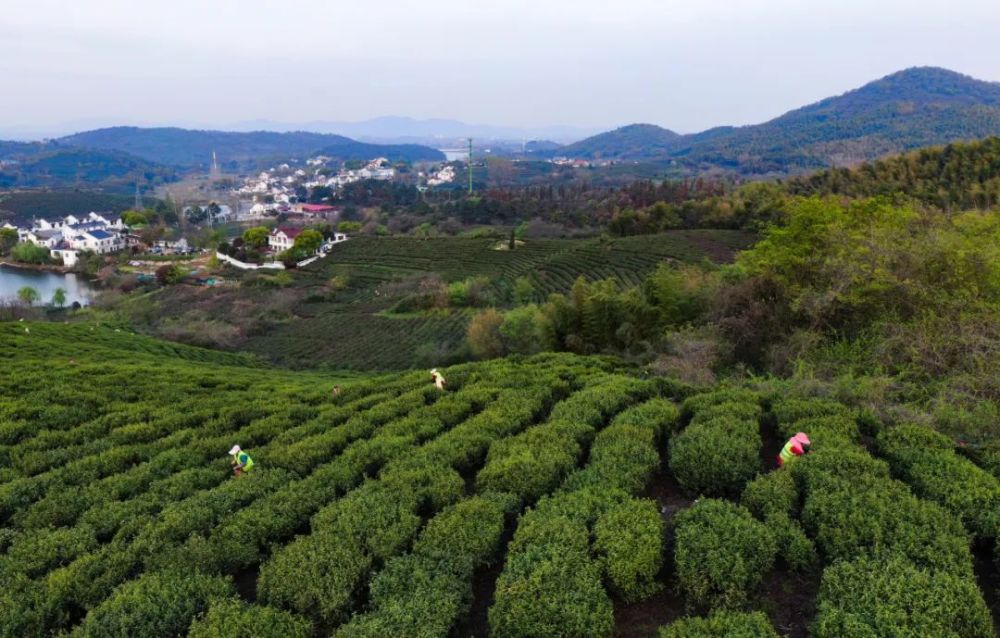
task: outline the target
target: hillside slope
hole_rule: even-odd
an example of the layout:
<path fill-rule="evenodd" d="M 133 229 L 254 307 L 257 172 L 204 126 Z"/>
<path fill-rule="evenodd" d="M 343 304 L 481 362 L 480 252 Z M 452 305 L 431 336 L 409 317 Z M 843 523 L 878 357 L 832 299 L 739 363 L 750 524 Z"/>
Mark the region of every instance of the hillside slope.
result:
<path fill-rule="evenodd" d="M 60 139 L 61 143 L 90 148 L 126 152 L 153 162 L 182 167 L 208 167 L 214 151 L 221 165 L 234 168 L 245 165 L 306 156 L 322 152 L 340 159 L 368 159 L 383 156 L 393 160 L 444 160 L 443 154 L 435 149 L 416 145 L 384 145 L 366 144 L 337 135 L 302 132 L 281 133 L 262 131 L 244 133 L 240 132 L 204 131 L 165 127 L 160 128 L 113 127 L 78 133 Z"/>
<path fill-rule="evenodd" d="M 988 209 L 1000 203 L 1000 138 L 991 137 L 981 141 L 926 148 L 899 156 L 885 158 L 853 168 L 829 169 L 787 181 L 786 187 L 790 193 L 797 195 L 845 195 L 851 197 L 887 196 L 902 194 L 925 204 L 948 209 Z"/>
<path fill-rule="evenodd" d="M 615 130 L 560 149 L 560 155 L 587 157 L 598 156 L 661 162 L 672 161 L 693 172 L 720 168 L 748 175 L 795 173 L 824 167 L 853 165 L 887 155 L 927 146 L 1000 135 L 1000 85 L 939 68 L 912 68 L 884 77 L 855 90 L 789 112 L 763 124 L 740 127 L 722 127 L 690 135 L 667 137 L 652 129 L 624 127 L 636 134 L 624 136 Z"/>
<path fill-rule="evenodd" d="M 565 635 L 605 638 L 669 626 L 664 636 L 743 635 L 777 638 L 776 626 L 801 637 L 813 619 L 816 638 L 841 638 L 843 626 L 872 634 L 991 638 L 994 626 L 973 566 L 970 538 L 995 541 L 994 509 L 1000 482 L 955 453 L 948 439 L 915 425 L 885 428 L 850 407 L 829 400 L 791 396 L 780 385 L 728 388 L 700 394 L 667 379 L 640 379 L 613 359 L 551 354 L 446 367 L 447 388 L 436 390 L 425 370 L 349 382 L 329 376 L 242 367 L 236 358 L 165 344 L 101 326 L 9 322 L 0 330 L 0 524 L 0 636 L 275 636 L 303 638 L 334 633 L 341 638 Z M 813 452 L 776 472 L 771 449 L 800 428 L 813 436 Z M 255 463 L 247 474 L 233 477 L 227 452 L 237 442 Z M 681 608 L 721 609 L 738 599 L 747 612 L 680 618 Z M 861 427 L 876 430 L 880 459 L 861 444 Z"/>
<path fill-rule="evenodd" d="M 587 138 L 578 142 L 561 147 L 550 149 L 551 153 L 567 157 L 580 157 L 598 159 L 620 159 L 625 160 L 654 158 L 669 154 L 681 136 L 673 131 L 651 124 L 633 124 Z"/>
<path fill-rule="evenodd" d="M 133 191 L 136 178 L 140 179 L 144 188 L 176 180 L 176 169 L 119 150 L 82 148 L 56 143 L 25 144 L 0 142 L 0 182 L 0 188 L 76 188 L 80 187 L 99 188 L 109 192 L 126 193 Z"/>

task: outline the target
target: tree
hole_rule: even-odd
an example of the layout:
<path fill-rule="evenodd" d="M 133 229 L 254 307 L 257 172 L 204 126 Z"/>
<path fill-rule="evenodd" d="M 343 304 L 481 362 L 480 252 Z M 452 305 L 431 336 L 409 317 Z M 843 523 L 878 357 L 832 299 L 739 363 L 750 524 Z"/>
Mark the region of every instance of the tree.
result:
<path fill-rule="evenodd" d="M 0 231 L 0 255 L 7 255 L 10 251 L 18 242 L 18 235 L 16 229 L 2 228 Z"/>
<path fill-rule="evenodd" d="M 159 267 L 155 272 L 155 276 L 158 283 L 162 285 L 169 285 L 179 283 L 185 275 L 185 273 L 180 267 L 175 264 L 166 264 Z"/>
<path fill-rule="evenodd" d="M 311 255 L 319 249 L 323 242 L 323 235 L 317 230 L 308 229 L 301 232 L 296 238 L 294 242 L 294 247 L 307 255 Z"/>
<path fill-rule="evenodd" d="M 501 336 L 500 329 L 504 321 L 502 316 L 496 309 L 490 308 L 475 315 L 470 322 L 467 331 L 467 340 L 470 348 L 474 355 L 480 358 L 492 358 L 501 356 L 503 352 L 503 341 Z"/>
<path fill-rule="evenodd" d="M 188 221 L 195 224 L 199 224 L 205 221 L 208 217 L 208 212 L 199 205 L 192 205 L 189 209 L 186 216 Z"/>
<path fill-rule="evenodd" d="M 269 229 L 262 226 L 258 226 L 246 230 L 243 234 L 243 239 L 246 245 L 251 248 L 258 249 L 267 246 L 270 233 Z"/>
<path fill-rule="evenodd" d="M 52 304 L 57 307 L 61 308 L 65 305 L 66 301 L 66 291 L 62 288 L 57 288 L 54 292 L 52 298 Z"/>
<path fill-rule="evenodd" d="M 18 290 L 17 295 L 18 299 L 24 304 L 28 306 L 32 306 L 34 302 L 38 301 L 39 297 L 37 290 L 29 286 L 24 286 Z"/>
<path fill-rule="evenodd" d="M 499 331 L 507 351 L 522 354 L 531 354 L 551 349 L 554 340 L 552 328 L 546 317 L 535 304 L 514 309 L 506 313 Z"/>
<path fill-rule="evenodd" d="M 50 262 L 50 253 L 48 249 L 42 246 L 39 246 L 29 242 L 24 242 L 16 245 L 12 248 L 10 253 L 12 258 L 16 261 L 34 264 L 44 264 Z"/>
<path fill-rule="evenodd" d="M 338 231 L 342 233 L 355 233 L 361 230 L 362 226 L 361 222 L 353 221 L 343 221 L 338 224 Z"/>
<path fill-rule="evenodd" d="M 529 303 L 533 300 L 535 293 L 535 288 L 528 277 L 523 276 L 515 279 L 514 290 L 514 299 L 517 304 L 525 304 Z"/>
<path fill-rule="evenodd" d="M 509 239 L 509 250 L 514 251 L 516 247 L 516 228 L 511 228 Z"/>
<path fill-rule="evenodd" d="M 122 213 L 122 220 L 125 225 L 133 228 L 139 226 L 146 225 L 149 221 L 149 220 L 145 213 L 135 210 L 128 210 Z"/>

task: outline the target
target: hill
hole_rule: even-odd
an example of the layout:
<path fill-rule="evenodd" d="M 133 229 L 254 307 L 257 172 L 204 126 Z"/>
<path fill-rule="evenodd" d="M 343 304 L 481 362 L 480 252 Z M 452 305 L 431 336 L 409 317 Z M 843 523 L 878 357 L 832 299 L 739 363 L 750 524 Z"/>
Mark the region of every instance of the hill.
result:
<path fill-rule="evenodd" d="M 1000 138 L 991 137 L 981 141 L 926 148 L 896 157 L 890 157 L 853 168 L 830 169 L 786 181 L 786 190 L 795 195 L 843 195 L 852 197 L 890 196 L 901 194 L 925 204 L 946 209 L 988 209 L 1000 203 Z"/>
<path fill-rule="evenodd" d="M 732 387 L 699 394 L 669 379 L 641 379 L 612 359 L 549 354 L 443 368 L 448 387 L 437 391 L 423 370 L 366 380 L 258 368 L 231 356 L 160 342 L 93 324 L 0 324 L 0 355 L 11 374 L 0 375 L 0 523 L 1 636 L 125 636 L 138 635 L 338 637 L 423 636 L 533 636 L 570 634 L 587 638 L 634 635 L 668 624 L 662 636 L 747 635 L 777 638 L 776 626 L 799 637 L 812 620 L 816 638 L 841 638 L 845 626 L 872 634 L 992 637 L 993 623 L 973 566 L 970 538 L 991 539 L 990 502 L 1000 491 L 999 481 L 954 452 L 949 440 L 917 425 L 885 427 L 851 405 L 799 395 L 759 378 L 756 387 Z M 809 429 L 814 450 L 777 472 L 773 449 L 798 429 Z M 227 449 L 238 442 L 255 462 L 247 474 L 232 479 Z M 721 611 L 710 619 L 680 616 L 683 608 Z M 861 429 L 877 437 L 877 455 L 862 444 Z M 744 612 L 722 611 L 738 599 Z"/>
<path fill-rule="evenodd" d="M 444 155 L 436 149 L 415 145 L 380 145 L 361 143 L 342 136 L 304 132 L 281 133 L 264 131 L 245 132 L 204 131 L 165 127 L 159 128 L 113 127 L 74 134 L 60 139 L 60 143 L 89 148 L 125 152 L 152 162 L 187 168 L 208 168 L 214 151 L 222 166 L 234 169 L 322 153 L 341 159 L 368 159 L 383 156 L 393 160 L 444 160 Z"/>
<path fill-rule="evenodd" d="M 645 128 L 638 129 L 639 136 L 622 136 L 611 132 L 562 148 L 559 153 L 569 156 L 596 157 L 599 152 L 605 157 L 676 163 L 689 172 L 723 169 L 746 175 L 788 174 L 835 166 L 848 166 L 917 148 L 985 137 L 1000 134 L 1000 84 L 981 81 L 941 68 L 912 68 L 891 75 L 839 96 L 829 98 L 790 112 L 763 124 L 741 127 L 722 127 L 695 134 L 664 138 Z"/>
<path fill-rule="evenodd" d="M 560 156 L 600 159 L 645 160 L 663 157 L 671 152 L 680 135 L 667 129 L 651 124 L 633 124 L 587 138 L 551 151 Z"/>
<path fill-rule="evenodd" d="M 177 176 L 175 169 L 158 164 L 118 150 L 103 150 L 68 146 L 58 143 L 35 143 L 29 144 L 0 142 L 0 188 L 51 188 L 60 189 L 86 187 L 121 193 L 133 192 L 137 176 L 141 178 L 144 188 L 175 180 Z"/>

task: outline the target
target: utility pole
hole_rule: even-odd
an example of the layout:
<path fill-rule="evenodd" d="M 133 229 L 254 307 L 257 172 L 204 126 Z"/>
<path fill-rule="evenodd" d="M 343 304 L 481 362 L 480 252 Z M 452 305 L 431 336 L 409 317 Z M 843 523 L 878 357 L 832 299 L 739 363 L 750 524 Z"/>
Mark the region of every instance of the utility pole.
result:
<path fill-rule="evenodd" d="M 134 206 L 135 210 L 139 211 L 143 210 L 143 206 L 141 197 L 140 192 L 139 181 L 139 177 L 137 174 L 135 184 L 135 201 Z"/>
<path fill-rule="evenodd" d="M 473 193 L 473 183 L 472 152 L 472 144 L 473 140 L 470 136 L 468 139 L 469 148 L 468 153 L 468 174 L 469 186 L 468 190 L 470 197 Z"/>

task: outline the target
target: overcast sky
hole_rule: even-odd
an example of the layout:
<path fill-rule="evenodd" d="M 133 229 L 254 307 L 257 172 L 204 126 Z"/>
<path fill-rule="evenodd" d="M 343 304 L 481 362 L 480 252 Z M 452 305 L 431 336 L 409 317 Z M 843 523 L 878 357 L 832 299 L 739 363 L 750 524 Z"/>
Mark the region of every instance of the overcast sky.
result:
<path fill-rule="evenodd" d="M 557 124 L 608 127 L 634 122 L 651 122 L 687 133 L 717 125 L 756 123 L 903 68 L 920 65 L 944 66 L 986 80 L 1000 80 L 1000 1 L 838 0 L 423 0 L 1 0 L 0 9 L 0 129 L 39 130 L 119 123 L 224 126 L 251 119 L 290 122 L 357 120 L 388 114 L 521 126 Z"/>

